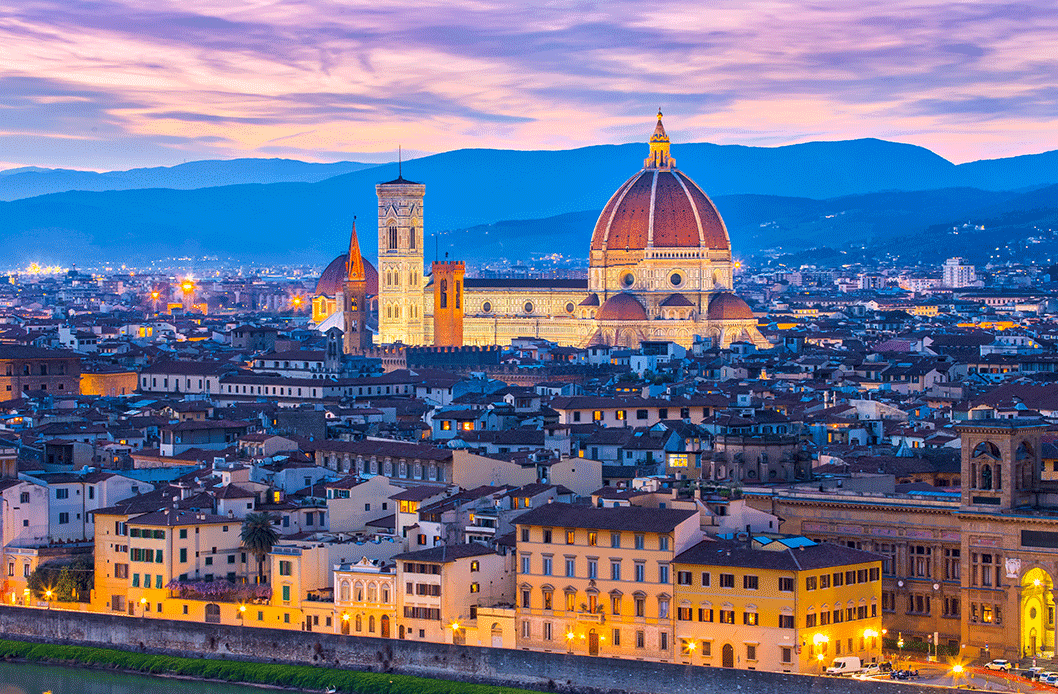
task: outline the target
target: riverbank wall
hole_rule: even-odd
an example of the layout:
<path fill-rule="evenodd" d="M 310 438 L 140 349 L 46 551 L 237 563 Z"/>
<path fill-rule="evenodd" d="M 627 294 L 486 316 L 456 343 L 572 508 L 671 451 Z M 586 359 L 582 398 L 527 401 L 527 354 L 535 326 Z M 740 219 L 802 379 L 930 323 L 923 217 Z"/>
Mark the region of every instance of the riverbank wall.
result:
<path fill-rule="evenodd" d="M 139 652 L 222 659 L 295 664 L 400 674 L 577 694 L 656 694 L 772 694 L 870 694 L 877 691 L 878 683 L 839 678 L 693 666 L 529 651 L 474 647 L 401 640 L 209 624 L 4 606 L 0 608 L 0 632 L 6 639 L 103 647 Z M 886 691 L 895 694 L 940 694 L 945 689 L 887 682 Z"/>

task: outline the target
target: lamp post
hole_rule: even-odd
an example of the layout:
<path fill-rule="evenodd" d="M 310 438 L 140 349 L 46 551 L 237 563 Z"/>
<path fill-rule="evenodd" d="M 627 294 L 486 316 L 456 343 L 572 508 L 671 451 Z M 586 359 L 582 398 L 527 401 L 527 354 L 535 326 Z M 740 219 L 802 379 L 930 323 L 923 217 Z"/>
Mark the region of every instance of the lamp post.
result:
<path fill-rule="evenodd" d="M 47 607 L 50 611 L 51 604 L 51 600 L 53 595 L 53 591 L 49 589 L 45 591 L 45 595 L 47 604 Z"/>
<path fill-rule="evenodd" d="M 567 653 L 573 653 L 574 634 L 571 630 L 566 634 L 567 646 Z"/>
<path fill-rule="evenodd" d="M 957 688 L 959 675 L 963 674 L 963 667 L 960 663 L 955 663 L 952 668 L 952 686 Z"/>
<path fill-rule="evenodd" d="M 139 602 L 141 606 L 141 617 L 146 617 L 147 605 L 148 601 L 147 601 L 146 597 L 141 597 Z"/>

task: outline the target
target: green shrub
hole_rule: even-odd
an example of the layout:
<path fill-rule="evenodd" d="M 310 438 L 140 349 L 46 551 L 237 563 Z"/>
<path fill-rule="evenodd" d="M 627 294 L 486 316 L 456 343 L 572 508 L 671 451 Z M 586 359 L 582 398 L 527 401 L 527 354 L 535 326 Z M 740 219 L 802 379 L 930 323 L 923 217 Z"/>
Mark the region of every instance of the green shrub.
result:
<path fill-rule="evenodd" d="M 311 666 L 202 659 L 138 653 L 92 647 L 38 644 L 0 639 L 0 658 L 20 658 L 30 662 L 73 663 L 151 674 L 168 674 L 218 680 L 319 690 L 332 686 L 340 691 L 361 694 L 531 694 L 527 691 L 512 688 L 454 682 L 401 675 L 339 670 Z"/>

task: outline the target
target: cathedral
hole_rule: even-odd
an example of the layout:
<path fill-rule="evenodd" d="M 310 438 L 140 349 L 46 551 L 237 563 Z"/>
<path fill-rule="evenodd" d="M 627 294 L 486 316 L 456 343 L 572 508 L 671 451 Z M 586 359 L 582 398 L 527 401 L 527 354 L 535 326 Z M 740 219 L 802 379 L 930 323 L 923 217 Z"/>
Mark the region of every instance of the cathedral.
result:
<path fill-rule="evenodd" d="M 568 346 L 584 347 L 599 344 L 634 348 L 644 341 L 673 341 L 689 348 L 697 334 L 724 348 L 742 340 L 763 348 L 771 346 L 759 331 L 750 307 L 732 292 L 733 262 L 727 228 L 712 201 L 674 162 L 660 111 L 643 166 L 612 195 L 596 222 L 589 249 L 588 279 L 490 279 L 467 277 L 462 262 L 435 262 L 426 276 L 423 231 L 425 185 L 399 178 L 376 186 L 378 202 L 378 271 L 361 258 L 354 226 L 349 253 L 334 260 L 320 278 L 313 301 L 313 318 L 320 330 L 341 327 L 347 354 L 372 345 L 367 321 L 377 313 L 377 345 L 504 345 L 519 337 L 537 337 Z M 378 309 L 367 304 L 374 295 Z"/>

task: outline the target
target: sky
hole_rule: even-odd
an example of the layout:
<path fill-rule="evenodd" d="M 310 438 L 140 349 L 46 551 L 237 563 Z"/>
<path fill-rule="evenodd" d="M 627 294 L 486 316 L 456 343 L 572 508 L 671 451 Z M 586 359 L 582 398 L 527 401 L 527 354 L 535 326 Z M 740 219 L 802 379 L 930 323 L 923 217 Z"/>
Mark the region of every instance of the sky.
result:
<path fill-rule="evenodd" d="M 314 161 L 390 161 L 398 144 L 413 155 L 462 148 L 556 149 L 647 140 L 659 106 L 674 144 L 689 141 L 771 146 L 808 141 L 874 137 L 922 145 L 957 163 L 1058 149 L 1058 4 L 1051 0 L 1015 2 L 911 2 L 904 0 L 645 2 L 490 2 L 486 0 L 350 0 L 0 0 L 0 168 L 35 166 L 109 170 L 210 158 L 283 157 Z"/>

